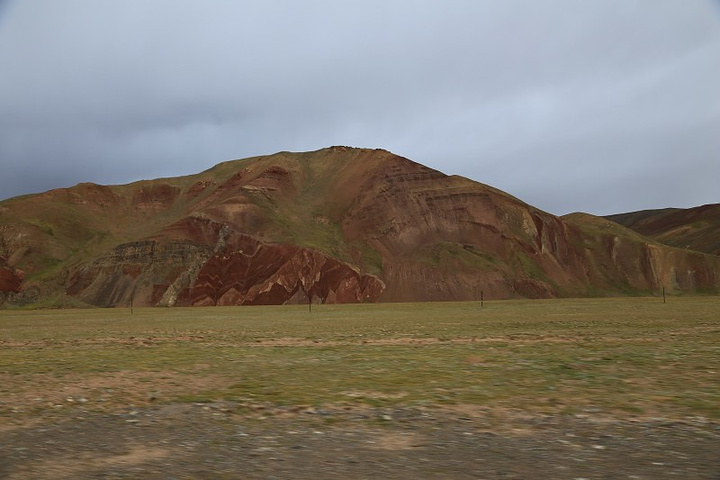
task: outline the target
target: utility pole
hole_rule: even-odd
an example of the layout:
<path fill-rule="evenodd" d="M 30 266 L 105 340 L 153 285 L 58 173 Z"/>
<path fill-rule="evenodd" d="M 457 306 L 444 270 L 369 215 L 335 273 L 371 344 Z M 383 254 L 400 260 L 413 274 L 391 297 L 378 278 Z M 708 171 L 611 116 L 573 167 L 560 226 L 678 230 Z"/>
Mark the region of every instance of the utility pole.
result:
<path fill-rule="evenodd" d="M 131 290 L 130 307 L 130 313 L 132 316 L 133 312 L 133 309 L 134 297 L 136 289 L 136 285 L 133 285 L 132 292 Z"/>

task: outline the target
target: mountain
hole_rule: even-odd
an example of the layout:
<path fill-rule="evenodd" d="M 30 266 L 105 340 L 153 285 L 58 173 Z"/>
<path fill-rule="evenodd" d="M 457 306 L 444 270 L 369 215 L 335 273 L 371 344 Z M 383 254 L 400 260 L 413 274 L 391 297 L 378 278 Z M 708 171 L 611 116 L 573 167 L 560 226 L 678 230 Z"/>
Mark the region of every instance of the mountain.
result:
<path fill-rule="evenodd" d="M 641 234 L 649 237 L 661 243 L 682 248 L 686 248 L 716 255 L 720 255 L 720 204 L 710 204 L 687 209 L 672 208 L 655 210 L 648 210 L 607 216 L 606 218 L 625 226 Z"/>
<path fill-rule="evenodd" d="M 580 296 L 651 293 L 664 287 L 675 292 L 717 292 L 720 288 L 720 257 L 663 245 L 606 219 L 583 214 L 556 217 L 489 186 L 456 176 L 449 176 L 383 150 L 332 147 L 313 152 L 276 154 L 222 163 L 197 175 L 138 182 L 120 186 L 83 185 L 0 201 L 0 302 L 41 306 L 220 305 L 319 302 L 470 300 L 482 293 L 488 298 Z"/>

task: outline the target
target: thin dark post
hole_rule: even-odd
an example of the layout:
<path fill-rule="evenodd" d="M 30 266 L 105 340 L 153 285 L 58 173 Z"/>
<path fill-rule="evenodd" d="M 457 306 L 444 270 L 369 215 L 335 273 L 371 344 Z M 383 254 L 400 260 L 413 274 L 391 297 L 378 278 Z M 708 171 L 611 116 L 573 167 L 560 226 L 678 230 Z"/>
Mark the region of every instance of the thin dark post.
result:
<path fill-rule="evenodd" d="M 663 285 L 662 289 L 663 303 L 666 303 L 666 301 L 665 288 Z"/>
<path fill-rule="evenodd" d="M 134 312 L 133 311 L 134 297 L 136 292 L 137 284 L 134 284 L 132 290 L 131 289 L 130 299 L 129 304 L 130 302 L 130 313 L 132 316 Z"/>
<path fill-rule="evenodd" d="M 482 309 L 484 305 L 484 293 L 482 289 L 480 292 L 480 305 Z"/>
<path fill-rule="evenodd" d="M 312 311 L 312 294 L 309 294 L 308 297 L 309 312 L 311 313 Z"/>

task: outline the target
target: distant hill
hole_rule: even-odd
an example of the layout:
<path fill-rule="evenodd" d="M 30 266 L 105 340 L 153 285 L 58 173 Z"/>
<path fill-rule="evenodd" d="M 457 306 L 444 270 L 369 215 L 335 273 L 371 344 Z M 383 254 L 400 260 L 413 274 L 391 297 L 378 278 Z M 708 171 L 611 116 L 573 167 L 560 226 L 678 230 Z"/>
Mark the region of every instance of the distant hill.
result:
<path fill-rule="evenodd" d="M 720 204 L 711 204 L 687 209 L 674 208 L 642 211 L 608 216 L 606 218 L 625 226 L 641 234 L 649 237 L 661 243 L 681 248 L 686 248 L 716 255 L 720 255 Z"/>
<path fill-rule="evenodd" d="M 455 300 L 494 298 L 645 294 L 665 289 L 680 292 L 717 292 L 720 288 L 720 257 L 666 246 L 603 218 L 580 214 L 557 218 L 499 190 L 462 177 L 449 176 L 383 150 L 332 147 L 313 152 L 277 154 L 227 162 L 192 176 L 144 181 L 116 186 L 88 184 L 0 201 L 0 303 L 42 306 L 210 305 Z"/>

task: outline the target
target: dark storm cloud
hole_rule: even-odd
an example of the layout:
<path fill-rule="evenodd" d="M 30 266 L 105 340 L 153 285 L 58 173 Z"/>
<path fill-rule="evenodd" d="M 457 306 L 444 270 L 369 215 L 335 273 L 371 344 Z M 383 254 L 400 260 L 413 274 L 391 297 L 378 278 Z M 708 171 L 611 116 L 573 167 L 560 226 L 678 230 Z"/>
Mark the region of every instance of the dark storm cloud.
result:
<path fill-rule="evenodd" d="M 630 0 L 390 1 L 220 1 L 196 2 L 156 0 L 152 2 L 43 1 L 0 3 L 0 163 L 0 198 L 88 181 L 113 183 L 198 172 L 224 160 L 284 150 L 308 150 L 336 144 L 386 148 L 444 172 L 460 174 L 497 187 L 556 214 L 580 209 L 600 214 L 646 208 L 718 202 L 720 102 L 716 92 L 720 79 L 720 10 L 710 1 Z"/>

